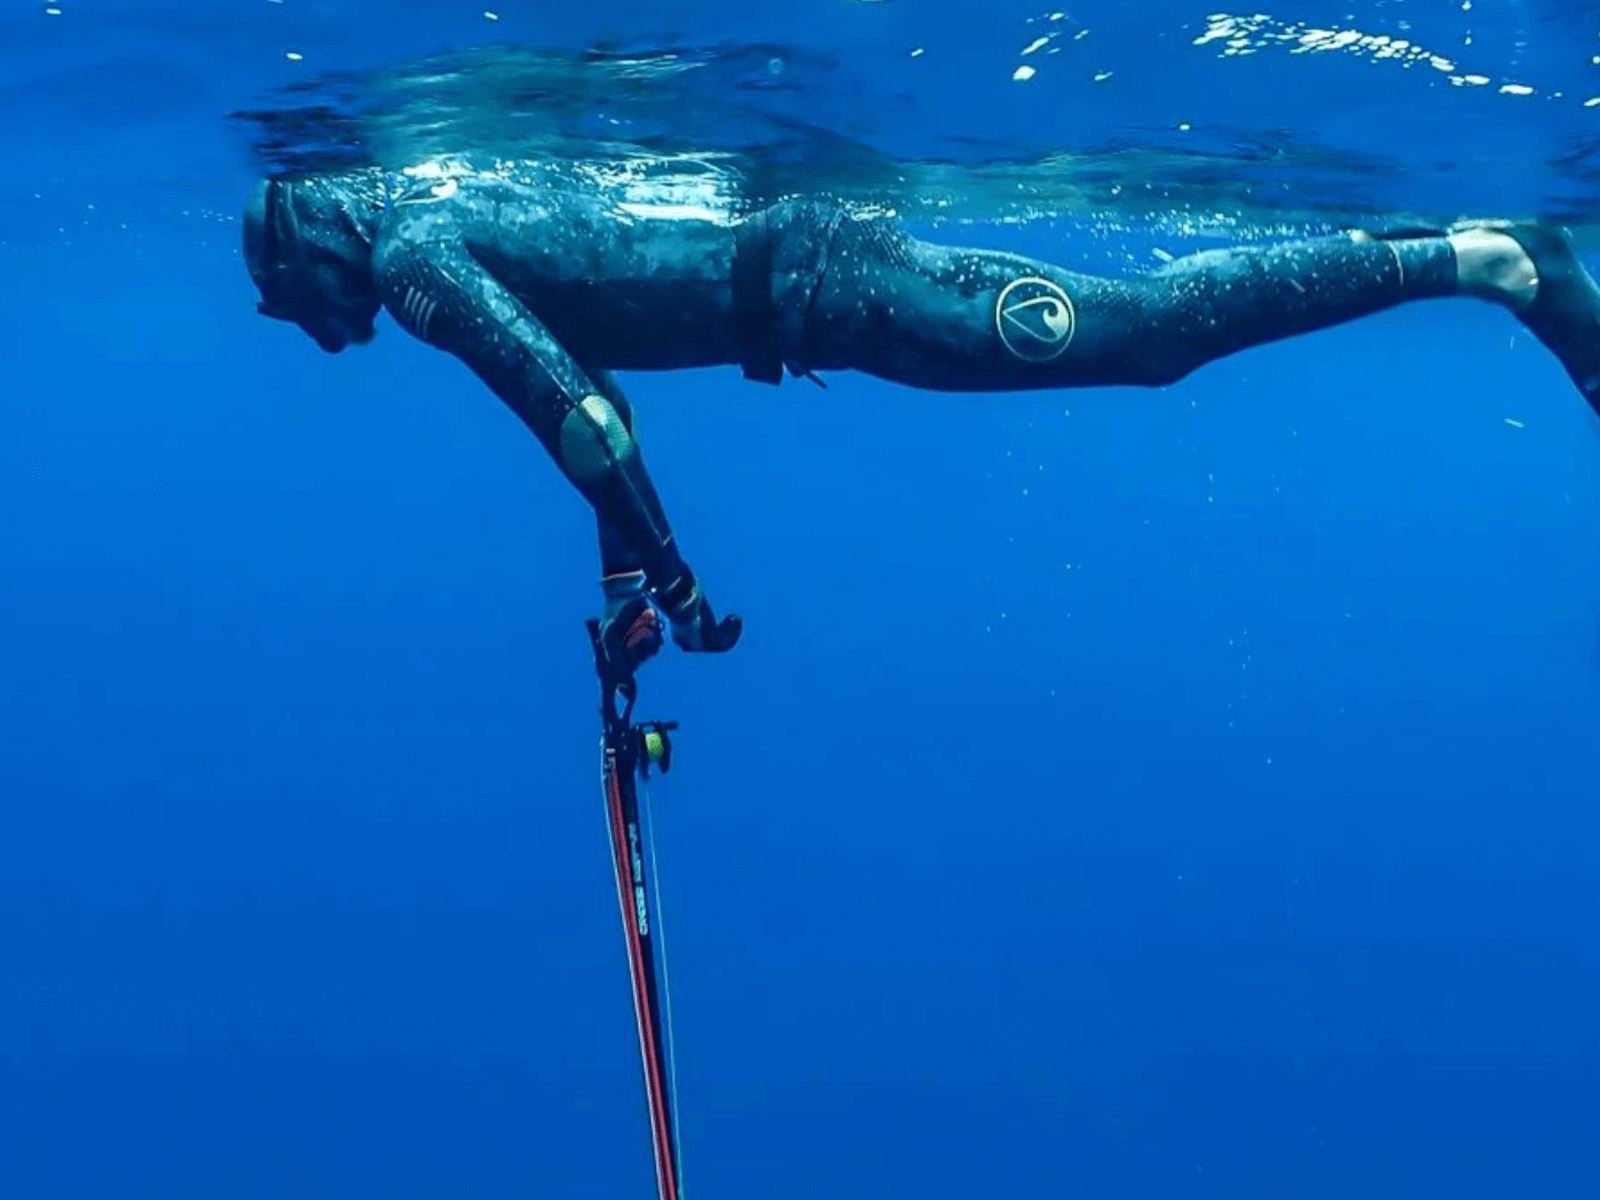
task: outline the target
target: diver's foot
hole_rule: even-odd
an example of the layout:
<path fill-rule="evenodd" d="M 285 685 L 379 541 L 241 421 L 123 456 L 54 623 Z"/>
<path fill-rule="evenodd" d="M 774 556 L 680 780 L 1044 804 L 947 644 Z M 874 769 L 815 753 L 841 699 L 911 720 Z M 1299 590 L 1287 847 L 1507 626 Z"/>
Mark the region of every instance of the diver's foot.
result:
<path fill-rule="evenodd" d="M 1591 408 L 1600 414 L 1600 287 L 1579 260 L 1565 233 L 1559 227 L 1535 222 L 1482 224 L 1451 234 L 1452 239 L 1477 235 L 1492 240 L 1469 243 L 1469 263 L 1475 253 L 1483 273 L 1474 282 L 1499 289 L 1491 297 L 1509 305 L 1526 328 L 1557 357 Z M 1510 255 L 1503 243 L 1513 242 L 1521 256 Z"/>
<path fill-rule="evenodd" d="M 1445 238 L 1451 245 L 1456 261 L 1458 291 L 1463 295 L 1493 301 L 1518 312 L 1532 302 L 1538 282 L 1535 264 L 1523 247 L 1508 231 L 1513 223 L 1502 221 L 1474 220 L 1457 223 L 1447 229 L 1435 226 L 1403 226 L 1387 228 L 1350 230 L 1348 235 L 1356 242 L 1427 240 Z"/>
<path fill-rule="evenodd" d="M 1535 301 L 1539 282 L 1539 272 L 1533 257 L 1509 230 L 1517 227 L 1507 222 L 1475 222 L 1453 228 L 1447 237 L 1456 255 L 1459 288 L 1462 294 L 1493 301 L 1520 313 Z"/>

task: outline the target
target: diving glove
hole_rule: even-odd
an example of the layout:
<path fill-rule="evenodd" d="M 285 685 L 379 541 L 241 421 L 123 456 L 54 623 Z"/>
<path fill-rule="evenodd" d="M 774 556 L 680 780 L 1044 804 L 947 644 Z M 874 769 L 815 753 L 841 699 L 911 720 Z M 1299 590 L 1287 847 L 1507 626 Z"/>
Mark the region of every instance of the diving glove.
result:
<path fill-rule="evenodd" d="M 620 676 L 630 676 L 642 665 L 660 651 L 664 643 L 663 624 L 651 603 L 642 572 L 606 578 L 601 582 L 606 601 L 605 612 L 600 621 L 602 649 L 611 668 Z"/>
<path fill-rule="evenodd" d="M 742 617 L 731 613 L 718 620 L 698 583 L 687 572 L 657 597 L 669 618 L 673 642 L 684 651 L 720 653 L 732 650 L 742 635 Z"/>

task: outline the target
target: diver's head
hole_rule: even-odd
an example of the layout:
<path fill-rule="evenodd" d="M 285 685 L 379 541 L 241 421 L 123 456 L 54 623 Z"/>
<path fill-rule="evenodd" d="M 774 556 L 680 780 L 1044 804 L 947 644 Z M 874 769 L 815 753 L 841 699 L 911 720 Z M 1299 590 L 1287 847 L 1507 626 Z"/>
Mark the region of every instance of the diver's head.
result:
<path fill-rule="evenodd" d="M 252 190 L 246 204 L 243 226 L 245 262 L 262 298 L 256 309 L 263 315 L 296 323 L 325 351 L 336 353 L 351 343 L 364 344 L 375 335 L 375 318 L 381 306 L 372 277 L 372 232 L 378 210 L 365 174 L 261 181 Z"/>

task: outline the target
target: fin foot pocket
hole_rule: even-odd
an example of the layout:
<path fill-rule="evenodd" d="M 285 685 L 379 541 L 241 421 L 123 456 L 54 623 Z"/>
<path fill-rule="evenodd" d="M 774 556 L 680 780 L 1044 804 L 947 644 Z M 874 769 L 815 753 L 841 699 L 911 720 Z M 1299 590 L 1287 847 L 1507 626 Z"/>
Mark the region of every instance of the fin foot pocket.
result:
<path fill-rule="evenodd" d="M 1520 322 L 1557 357 L 1591 408 L 1600 416 L 1600 288 L 1579 260 L 1564 232 L 1553 226 L 1530 222 L 1494 226 L 1518 243 L 1532 260 L 1538 280 L 1533 301 L 1516 314 Z"/>

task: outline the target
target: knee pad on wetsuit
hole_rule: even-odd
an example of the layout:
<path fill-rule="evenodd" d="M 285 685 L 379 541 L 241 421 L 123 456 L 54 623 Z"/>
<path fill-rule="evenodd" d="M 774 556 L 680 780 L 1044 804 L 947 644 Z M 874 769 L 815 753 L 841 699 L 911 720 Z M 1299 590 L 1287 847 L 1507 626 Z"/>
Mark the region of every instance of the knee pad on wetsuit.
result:
<path fill-rule="evenodd" d="M 579 486 L 591 486 L 602 481 L 614 470 L 625 467 L 637 456 L 637 446 L 613 405 L 601 396 L 591 394 L 584 397 L 563 417 L 558 434 L 560 463 L 570 478 Z"/>

